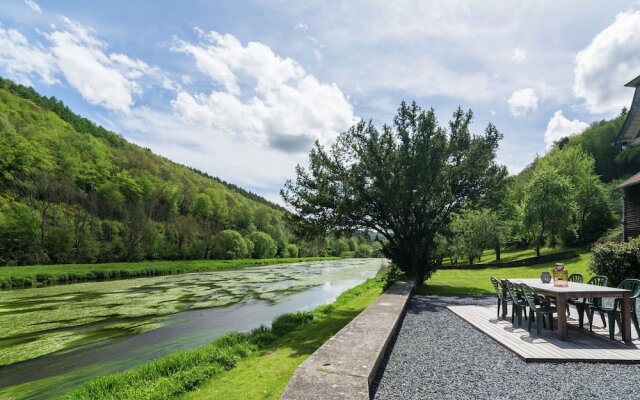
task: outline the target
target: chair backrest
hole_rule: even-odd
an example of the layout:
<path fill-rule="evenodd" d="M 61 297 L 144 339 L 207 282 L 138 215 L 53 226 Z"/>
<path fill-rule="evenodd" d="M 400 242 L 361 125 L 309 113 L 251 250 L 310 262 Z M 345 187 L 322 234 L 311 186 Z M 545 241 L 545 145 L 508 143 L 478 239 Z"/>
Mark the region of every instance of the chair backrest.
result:
<path fill-rule="evenodd" d="M 527 285 L 523 283 L 521 286 L 522 292 L 524 297 L 528 303 L 530 307 L 532 312 L 534 312 L 537 310 L 536 299 L 539 297 L 532 288 Z"/>
<path fill-rule="evenodd" d="M 507 290 L 511 298 L 514 303 L 515 304 L 519 302 L 516 289 L 512 282 L 507 280 L 506 283 Z"/>
<path fill-rule="evenodd" d="M 579 283 L 583 283 L 584 278 L 582 274 L 577 273 L 573 273 L 575 274 L 571 274 L 568 278 L 568 281 L 573 282 Z"/>
<path fill-rule="evenodd" d="M 618 288 L 630 290 L 631 294 L 630 298 L 633 299 L 637 298 L 640 294 L 640 280 L 638 279 L 624 279 L 618 286 Z"/>
<path fill-rule="evenodd" d="M 600 275 L 596 275 L 589 279 L 588 284 L 590 284 L 600 286 L 607 286 L 608 284 L 608 279 L 606 276 Z"/>
<path fill-rule="evenodd" d="M 588 284 L 590 284 L 598 286 L 607 286 L 608 284 L 608 279 L 606 276 L 600 275 L 596 275 L 589 279 Z M 601 306 L 602 304 L 602 299 L 600 298 L 587 298 L 586 300 L 590 302 L 594 305 L 597 306 Z"/>
<path fill-rule="evenodd" d="M 502 299 L 503 297 L 502 286 L 500 282 L 497 278 L 493 277 L 491 277 L 491 281 L 496 291 L 498 298 Z"/>

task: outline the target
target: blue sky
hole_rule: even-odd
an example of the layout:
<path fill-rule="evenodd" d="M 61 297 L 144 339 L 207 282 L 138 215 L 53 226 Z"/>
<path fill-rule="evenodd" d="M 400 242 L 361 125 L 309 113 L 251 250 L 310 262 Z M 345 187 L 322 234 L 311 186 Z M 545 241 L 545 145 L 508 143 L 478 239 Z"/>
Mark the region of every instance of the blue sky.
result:
<path fill-rule="evenodd" d="M 164 156 L 213 174 L 277 201 L 284 180 L 294 177 L 294 165 L 303 163 L 313 140 L 329 143 L 358 119 L 372 119 L 377 124 L 390 123 L 399 102 L 416 100 L 423 108 L 434 107 L 443 125 L 458 105 L 475 113 L 474 130 L 480 132 L 492 121 L 504 135 L 498 159 L 515 174 L 559 138 L 580 131 L 591 122 L 617 115 L 623 106 L 629 106 L 634 91 L 622 86 L 640 73 L 640 4 L 635 1 L 456 1 L 248 1 L 244 2 L 182 1 L 78 1 L 8 0 L 0 3 L 0 74 L 65 101 L 73 110 Z"/>

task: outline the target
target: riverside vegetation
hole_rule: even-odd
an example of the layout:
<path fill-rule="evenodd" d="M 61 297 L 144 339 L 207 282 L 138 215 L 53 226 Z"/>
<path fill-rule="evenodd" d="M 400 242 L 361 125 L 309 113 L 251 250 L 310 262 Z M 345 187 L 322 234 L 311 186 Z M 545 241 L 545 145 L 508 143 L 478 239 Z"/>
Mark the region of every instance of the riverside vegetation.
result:
<path fill-rule="evenodd" d="M 279 258 L 257 259 L 164 261 L 92 264 L 76 264 L 45 266 L 32 266 L 6 267 L 0 268 L 0 288 L 18 288 L 51 284 L 74 283 L 88 281 L 132 278 L 209 271 L 230 270 L 262 265 L 279 264 L 306 261 L 306 262 L 337 259 L 337 257 L 308 257 L 304 258 Z"/>
<path fill-rule="evenodd" d="M 278 399 L 293 371 L 315 350 L 378 297 L 384 284 L 383 274 L 379 274 L 377 278 L 369 279 L 364 283 L 343 293 L 334 303 L 318 307 L 312 312 L 297 312 L 281 316 L 273 321 L 271 328 L 261 327 L 249 333 L 235 333 L 225 336 L 198 350 L 173 354 L 123 373 L 97 378 L 66 397 L 75 400 L 100 398 L 119 399 L 170 399 L 199 388 L 196 392 L 191 393 L 187 398 L 236 398 L 240 392 L 244 398 Z"/>

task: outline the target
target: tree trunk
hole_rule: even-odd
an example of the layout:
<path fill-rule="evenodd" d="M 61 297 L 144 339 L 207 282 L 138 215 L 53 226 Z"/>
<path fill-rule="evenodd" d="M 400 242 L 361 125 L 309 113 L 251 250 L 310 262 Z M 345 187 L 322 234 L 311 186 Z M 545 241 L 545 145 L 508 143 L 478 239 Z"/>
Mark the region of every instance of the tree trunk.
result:
<path fill-rule="evenodd" d="M 501 257 L 501 249 L 500 245 L 497 245 L 495 248 L 495 253 L 496 257 L 495 259 L 496 261 L 500 261 Z"/>
<path fill-rule="evenodd" d="M 536 256 L 539 257 L 540 257 L 540 244 L 539 240 L 536 244 Z"/>

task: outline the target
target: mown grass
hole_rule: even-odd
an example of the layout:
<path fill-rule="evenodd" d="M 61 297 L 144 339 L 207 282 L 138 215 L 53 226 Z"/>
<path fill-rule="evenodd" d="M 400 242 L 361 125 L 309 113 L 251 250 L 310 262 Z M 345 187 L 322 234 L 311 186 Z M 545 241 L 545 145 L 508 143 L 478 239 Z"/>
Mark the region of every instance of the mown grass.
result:
<path fill-rule="evenodd" d="M 474 264 L 487 264 L 509 262 L 516 261 L 528 258 L 535 257 L 536 253 L 535 249 L 506 249 L 501 251 L 501 256 L 500 260 L 495 260 L 495 250 L 487 250 L 483 251 L 480 261 L 474 261 Z M 541 248 L 541 255 L 549 255 L 569 250 L 571 249 L 547 248 Z M 468 258 L 463 258 L 458 260 L 457 265 L 464 265 L 468 264 Z M 443 261 L 443 265 L 452 265 L 449 258 L 445 258 Z"/>
<path fill-rule="evenodd" d="M 474 295 L 495 294 L 494 290 L 489 277 L 504 278 L 534 278 L 539 277 L 542 271 L 551 271 L 555 262 L 530 266 L 501 268 L 497 267 L 480 269 L 449 269 L 436 271 L 433 276 L 417 289 L 415 293 L 425 295 L 431 294 L 444 295 Z M 588 269 L 588 262 L 591 254 L 586 250 L 577 250 L 578 257 L 563 261 L 569 273 L 580 273 L 585 275 L 585 281 L 593 275 Z"/>
<path fill-rule="evenodd" d="M 260 328 L 248 333 L 231 333 L 198 350 L 176 353 L 122 373 L 98 378 L 87 383 L 65 397 L 70 400 L 101 399 L 166 399 L 178 397 L 215 399 L 238 398 L 278 398 L 298 365 L 379 296 L 382 291 L 383 281 L 379 276 L 343 293 L 333 304 L 318 307 L 312 312 L 300 312 L 283 315 L 274 321 L 271 328 Z"/>
<path fill-rule="evenodd" d="M 91 281 L 134 278 L 186 273 L 238 269 L 247 267 L 308 261 L 318 261 L 340 259 L 337 257 L 310 257 L 306 258 L 282 258 L 260 259 L 220 260 L 159 261 L 152 261 L 125 263 L 83 264 L 44 265 L 11 267 L 0 267 L 0 288 L 17 288 L 55 284 L 64 284 Z"/>

